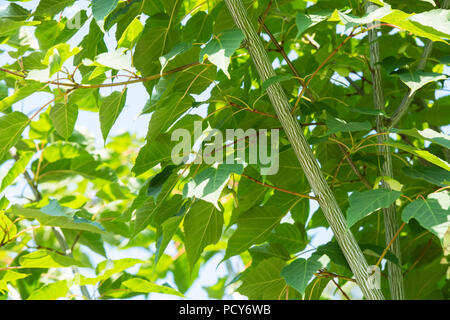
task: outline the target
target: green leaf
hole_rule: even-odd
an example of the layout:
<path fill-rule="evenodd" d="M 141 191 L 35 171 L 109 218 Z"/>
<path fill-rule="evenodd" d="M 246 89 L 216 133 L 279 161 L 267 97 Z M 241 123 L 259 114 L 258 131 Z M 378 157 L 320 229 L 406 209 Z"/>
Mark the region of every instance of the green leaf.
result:
<path fill-rule="evenodd" d="M 262 84 L 262 89 L 265 90 L 271 85 L 277 83 L 284 81 L 286 81 L 292 79 L 292 75 L 277 75 L 265 80 Z"/>
<path fill-rule="evenodd" d="M 373 190 L 374 189 L 378 189 L 380 186 L 380 182 L 382 181 L 388 185 L 391 190 L 400 191 L 402 190 L 403 186 L 400 182 L 390 177 L 386 176 L 380 176 L 375 179 Z"/>
<path fill-rule="evenodd" d="M 65 9 L 65 8 L 70 6 L 76 1 L 74 0 L 40 0 L 39 4 L 36 9 L 36 10 L 33 15 L 40 16 L 53 16 L 58 13 Z"/>
<path fill-rule="evenodd" d="M 55 181 L 78 175 L 82 176 L 93 181 L 98 180 L 102 182 L 115 182 L 117 178 L 116 174 L 110 168 L 101 166 L 102 162 L 96 160 L 89 154 L 87 155 L 78 156 L 71 158 L 66 158 L 53 162 L 49 162 L 45 161 L 41 167 L 40 174 L 38 178 L 39 182 Z"/>
<path fill-rule="evenodd" d="M 192 270 L 206 246 L 217 243 L 221 236 L 224 222 L 222 213 L 213 206 L 206 202 L 198 201 L 189 210 L 184 221 L 185 245 L 187 257 L 189 261 L 191 269 Z"/>
<path fill-rule="evenodd" d="M 95 61 L 88 59 L 84 59 L 83 62 L 84 65 L 88 66 L 105 67 L 117 70 L 126 70 L 130 71 L 133 70 L 130 59 L 125 52 L 127 48 L 118 48 L 118 49 L 101 54 L 95 57 Z M 97 77 L 93 75 L 90 77 L 94 78 Z M 97 68 L 101 70 L 103 68 Z"/>
<path fill-rule="evenodd" d="M 10 107 L 15 103 L 29 96 L 35 92 L 42 88 L 43 85 L 41 83 L 33 82 L 27 82 L 25 86 L 21 87 L 14 92 L 13 94 L 6 97 L 0 101 L 0 112 L 2 112 Z M 3 127 L 1 126 L 0 126 L 1 129 Z"/>
<path fill-rule="evenodd" d="M 169 181 L 168 186 L 171 186 L 164 191 L 163 196 L 155 203 L 154 199 L 150 197 L 136 212 L 136 218 L 134 224 L 134 231 L 133 236 L 137 235 L 137 234 L 143 230 L 150 224 L 157 226 L 164 222 L 167 219 L 171 217 L 176 215 L 180 215 L 184 212 L 185 208 L 183 205 L 183 202 L 180 196 L 176 196 L 170 199 L 166 199 L 171 191 L 171 187 L 173 188 L 172 181 Z"/>
<path fill-rule="evenodd" d="M 380 116 L 384 116 L 382 117 L 388 118 L 389 116 L 383 111 L 374 109 L 358 107 L 350 107 L 350 111 L 362 114 Z"/>
<path fill-rule="evenodd" d="M 152 177 L 150 181 L 149 182 L 147 190 L 147 195 L 152 197 L 155 199 L 157 199 L 162 190 L 163 187 L 166 182 L 172 175 L 173 170 L 177 168 L 177 166 L 171 165 L 169 165 L 164 168 L 161 172 Z"/>
<path fill-rule="evenodd" d="M 219 211 L 218 201 L 223 190 L 232 173 L 241 174 L 243 171 L 243 165 L 239 164 L 219 164 L 217 169 L 210 167 L 200 172 L 190 181 L 183 187 L 183 196 L 187 198 L 194 198 L 203 200 L 212 203 Z"/>
<path fill-rule="evenodd" d="M 199 11 L 190 18 L 183 29 L 183 37 L 184 41 L 199 42 L 205 43 L 209 41 L 213 32 L 213 25 L 212 20 L 208 14 L 203 11 Z"/>
<path fill-rule="evenodd" d="M 286 248 L 288 252 L 293 253 L 299 252 L 305 248 L 307 244 L 306 233 L 301 231 L 297 226 L 287 223 L 283 223 L 278 225 L 268 239 L 269 243 L 277 243 L 281 245 Z"/>
<path fill-rule="evenodd" d="M 83 263 L 78 261 L 68 256 L 64 256 L 60 254 L 53 252 L 45 250 L 39 250 L 25 255 L 20 258 L 20 265 L 25 268 L 63 268 L 75 266 L 82 267 L 88 267 Z"/>
<path fill-rule="evenodd" d="M 170 61 L 172 60 L 179 55 L 189 50 L 192 46 L 192 44 L 190 43 L 182 42 L 184 43 L 179 43 L 174 46 L 168 53 L 158 58 L 161 64 L 161 73 L 162 75 L 163 71 Z"/>
<path fill-rule="evenodd" d="M 419 130 L 414 128 L 412 129 L 392 129 L 391 132 L 399 134 L 403 134 L 417 138 L 422 139 L 428 140 L 432 142 L 440 145 L 446 148 L 450 148 L 450 136 L 446 135 L 447 134 L 440 133 L 429 128 L 423 129 L 425 130 Z"/>
<path fill-rule="evenodd" d="M 412 273 L 405 277 L 405 298 L 409 300 L 445 300 L 448 291 L 446 286 L 440 288 L 440 284 L 446 281 L 445 275 L 448 270 L 448 265 L 444 263 L 443 264 L 439 258 L 420 268 L 415 269 Z"/>
<path fill-rule="evenodd" d="M 132 170 L 137 177 L 160 163 L 164 161 L 169 161 L 171 158 L 171 153 L 172 151 L 170 137 L 167 135 L 160 135 L 153 140 L 147 142 L 147 144 L 142 147 L 136 159 L 135 164 Z"/>
<path fill-rule="evenodd" d="M 349 227 L 353 226 L 357 222 L 376 210 L 383 208 L 387 208 L 391 206 L 400 196 L 402 192 L 396 191 L 391 191 L 387 189 L 377 189 L 361 192 L 355 191 L 350 195 L 349 200 L 349 207 L 347 211 L 347 222 Z"/>
<path fill-rule="evenodd" d="M 97 265 L 96 272 L 99 276 L 92 278 L 82 278 L 79 285 L 94 285 L 101 281 L 103 281 L 110 278 L 114 275 L 122 272 L 129 268 L 139 264 L 145 263 L 145 261 L 137 259 L 131 258 L 123 258 L 125 259 L 111 260 L 105 260 L 101 262 Z"/>
<path fill-rule="evenodd" d="M 56 200 L 51 200 L 48 205 L 40 209 L 25 208 L 15 205 L 12 206 L 11 211 L 13 214 L 25 217 L 31 219 L 36 219 L 43 225 L 64 228 L 78 230 L 82 230 L 97 233 L 104 233 L 104 230 L 102 226 L 96 222 L 88 220 L 78 216 L 76 210 L 60 206 Z"/>
<path fill-rule="evenodd" d="M 89 27 L 89 32 L 83 39 L 78 46 L 84 48 L 81 52 L 74 57 L 74 64 L 78 65 L 82 63 L 83 59 L 87 58 L 92 60 L 97 55 L 108 50 L 104 41 L 104 34 L 97 24 L 93 18 Z M 90 71 L 84 66 L 80 66 L 80 72 L 84 75 Z M 79 91 L 85 92 L 84 89 Z"/>
<path fill-rule="evenodd" d="M 127 280 L 123 282 L 124 286 L 133 292 L 146 293 L 157 293 L 173 295 L 181 297 L 185 296 L 173 288 L 166 286 L 157 285 L 146 280 L 138 278 Z"/>
<path fill-rule="evenodd" d="M 379 246 L 372 244 L 360 244 L 360 247 L 364 254 L 373 256 L 377 258 L 379 258 L 383 253 L 385 248 L 381 246 Z M 388 250 L 384 258 L 389 261 L 400 266 L 398 258 L 391 252 L 393 251 Z"/>
<path fill-rule="evenodd" d="M 434 164 L 448 171 L 450 171 L 450 167 L 449 163 L 443 160 L 427 151 L 423 150 L 417 149 L 413 147 L 396 142 L 392 142 L 388 141 L 386 145 L 405 151 L 409 152 L 428 161 L 429 162 Z"/>
<path fill-rule="evenodd" d="M 248 250 L 252 258 L 252 263 L 256 265 L 263 260 L 275 257 L 285 261 L 292 259 L 289 253 L 282 245 L 275 243 L 264 243 L 264 244 L 250 247 Z"/>
<path fill-rule="evenodd" d="M 13 34 L 18 31 L 19 28 L 26 26 L 32 26 L 40 24 L 40 22 L 38 21 L 16 21 L 11 19 L 1 18 L 0 19 L 0 37 L 7 36 Z"/>
<path fill-rule="evenodd" d="M 71 137 L 73 131 L 78 117 L 78 106 L 75 104 L 54 103 L 56 104 L 51 108 L 49 116 L 55 129 L 58 133 L 60 135 L 67 140 L 67 139 Z"/>
<path fill-rule="evenodd" d="M 108 14 L 114 10 L 117 5 L 119 1 L 120 0 L 93 0 L 92 3 L 92 10 L 95 20 L 100 21 L 104 20 L 104 19 Z"/>
<path fill-rule="evenodd" d="M 299 37 L 302 34 L 309 28 L 327 19 L 331 16 L 331 11 L 330 13 L 318 14 L 308 14 L 298 13 L 296 17 L 296 23 L 298 31 L 297 36 L 295 37 Z"/>
<path fill-rule="evenodd" d="M 320 300 L 321 297 L 323 292 L 332 278 L 318 277 L 307 286 L 305 290 L 304 300 Z"/>
<path fill-rule="evenodd" d="M 262 207 L 255 207 L 244 213 L 237 219 L 237 229 L 229 239 L 226 252 L 225 259 L 241 253 L 249 248 L 252 244 L 259 244 L 265 241 L 269 236 L 271 232 L 280 221 L 285 214 L 284 212 L 275 207 L 269 207 L 266 206 Z"/>
<path fill-rule="evenodd" d="M 399 75 L 400 79 L 410 88 L 410 92 L 409 96 L 411 96 L 418 90 L 427 84 L 433 82 L 447 79 L 447 76 L 443 74 L 431 72 L 426 72 L 418 70 L 412 73 L 411 72 L 401 73 Z"/>
<path fill-rule="evenodd" d="M 225 30 L 219 35 L 208 42 L 204 48 L 200 52 L 200 61 L 204 60 L 205 56 L 207 56 L 209 61 L 215 65 L 224 72 L 227 77 L 230 78 L 230 73 L 229 75 L 228 69 L 231 59 L 231 57 L 234 53 L 240 46 L 245 37 L 240 29 L 235 29 L 231 30 Z"/>
<path fill-rule="evenodd" d="M 170 241 L 176 232 L 183 219 L 183 216 L 176 216 L 168 219 L 162 223 L 157 232 L 156 252 L 155 257 L 155 263 L 156 265 L 162 256 Z"/>
<path fill-rule="evenodd" d="M 442 37 L 449 39 L 450 37 L 450 10 L 446 9 L 434 9 L 411 16 L 407 20 L 412 21 L 410 22 L 416 23 L 422 28 L 431 28 L 438 32 L 442 34 Z"/>
<path fill-rule="evenodd" d="M 14 182 L 19 175 L 23 173 L 31 159 L 34 153 L 32 152 L 25 152 L 20 155 L 20 157 L 14 164 L 3 179 L 2 180 L 0 188 L 0 192 L 2 192 L 5 188 L 14 183 Z"/>
<path fill-rule="evenodd" d="M 350 270 L 350 267 L 340 246 L 336 241 L 331 241 L 318 247 L 311 257 L 314 257 L 314 259 L 318 260 L 324 255 L 326 255 L 330 260 L 331 261 L 336 264 L 347 268 Z"/>
<path fill-rule="evenodd" d="M 9 150 L 16 144 L 25 128 L 27 127 L 30 121 L 26 115 L 20 112 L 16 111 L 0 117 L 0 160 L 4 158 Z"/>
<path fill-rule="evenodd" d="M 0 273 L 0 291 L 8 291 L 7 283 L 10 282 L 11 282 L 28 277 L 30 275 L 28 274 L 16 272 L 12 270 L 8 270 L 5 272 Z"/>
<path fill-rule="evenodd" d="M 208 297 L 212 299 L 215 299 L 222 300 L 225 293 L 227 278 L 228 277 L 224 277 L 218 279 L 217 283 L 211 286 L 203 286 L 202 288 L 208 293 Z"/>
<path fill-rule="evenodd" d="M 13 20 L 21 21 L 25 20 L 29 17 L 30 13 L 30 11 L 22 7 L 15 3 L 11 3 L 7 6 L 0 10 L 0 18 L 5 18 Z"/>
<path fill-rule="evenodd" d="M 32 292 L 30 296 L 26 300 L 57 300 L 58 298 L 65 297 L 69 291 L 68 280 L 60 280 L 47 285 L 45 285 L 37 290 Z"/>
<path fill-rule="evenodd" d="M 341 22 L 349 27 L 359 25 L 372 23 L 372 22 L 381 20 L 384 17 L 392 12 L 390 5 L 387 4 L 382 7 L 378 8 L 375 10 L 367 14 L 362 17 L 356 17 L 352 15 L 343 13 L 339 11 L 338 12 Z"/>
<path fill-rule="evenodd" d="M 450 196 L 447 190 L 441 192 L 429 194 L 426 200 L 421 198 L 418 199 L 407 205 L 402 212 L 402 218 L 404 222 L 408 222 L 412 218 L 416 219 L 420 225 L 436 235 L 443 244 L 444 237 L 450 226 L 450 213 L 449 215 Z"/>
<path fill-rule="evenodd" d="M 50 48 L 47 52 L 42 62 L 44 64 L 48 66 L 49 76 L 51 76 L 57 72 L 60 71 L 65 61 L 77 54 L 81 51 L 81 48 L 75 46 L 72 50 L 70 45 L 65 43 L 60 43 Z"/>
<path fill-rule="evenodd" d="M 242 285 L 238 288 L 238 292 L 246 296 L 252 300 L 260 299 L 267 300 L 276 300 L 281 299 L 281 294 L 285 293 L 286 287 L 285 289 L 286 283 L 280 274 L 281 269 L 285 266 L 285 261 L 275 258 L 272 258 L 261 261 L 256 267 L 252 268 L 242 276 Z"/>
<path fill-rule="evenodd" d="M 373 127 L 371 125 L 368 121 L 360 122 L 351 122 L 347 123 L 346 121 L 336 118 L 331 117 L 327 117 L 326 124 L 328 128 L 328 130 L 327 134 L 332 134 L 338 132 L 344 131 L 348 132 L 359 131 L 364 131 L 369 130 Z"/>
<path fill-rule="evenodd" d="M 159 135 L 166 132 L 171 126 L 175 122 L 187 111 L 193 106 L 194 100 L 192 96 L 185 96 L 185 94 L 173 93 L 160 101 L 150 120 L 147 134 L 146 139 L 151 142 L 154 139 Z M 143 113 L 147 112 L 145 109 Z"/>
<path fill-rule="evenodd" d="M 285 279 L 286 283 L 298 291 L 303 295 L 309 282 L 314 276 L 314 273 L 318 271 L 322 266 L 322 264 L 314 258 L 306 259 L 299 258 L 294 261 L 287 266 L 283 268 L 281 272 L 281 276 Z"/>
<path fill-rule="evenodd" d="M 159 73 L 159 57 L 163 56 L 165 53 L 177 43 L 177 32 L 171 28 L 170 19 L 167 15 L 157 15 L 150 18 L 150 21 L 145 24 L 142 34 L 136 45 L 133 59 L 135 67 L 145 76 L 153 75 Z"/>
<path fill-rule="evenodd" d="M 107 137 L 112 127 L 116 121 L 125 106 L 127 89 L 120 92 L 116 91 L 110 95 L 102 100 L 102 104 L 100 105 L 99 114 L 100 121 L 101 125 L 101 129 L 104 141 L 106 142 Z"/>
<path fill-rule="evenodd" d="M 0 211 L 0 244 L 2 245 L 8 242 L 13 239 L 17 232 L 17 228 L 13 222 L 2 212 L 4 211 Z"/>
<path fill-rule="evenodd" d="M 421 179 L 423 180 L 441 187 L 445 187 L 450 185 L 450 172 L 437 167 L 421 166 L 415 166 L 411 168 L 407 167 L 402 168 L 402 172 L 408 176 L 414 179 Z"/>
<path fill-rule="evenodd" d="M 137 42 L 144 28 L 144 27 L 140 21 L 139 18 L 135 18 L 127 27 L 118 41 L 118 47 L 124 47 L 122 48 L 132 49 Z"/>
<path fill-rule="evenodd" d="M 404 12 L 400 10 L 392 10 L 392 12 L 385 16 L 381 18 L 381 22 L 387 23 L 395 25 L 399 27 L 403 30 L 410 32 L 418 36 L 427 38 L 433 41 L 438 41 L 445 42 L 442 32 L 440 32 L 430 27 L 426 27 L 416 22 L 408 20 L 415 15 L 413 14 L 409 14 Z"/>

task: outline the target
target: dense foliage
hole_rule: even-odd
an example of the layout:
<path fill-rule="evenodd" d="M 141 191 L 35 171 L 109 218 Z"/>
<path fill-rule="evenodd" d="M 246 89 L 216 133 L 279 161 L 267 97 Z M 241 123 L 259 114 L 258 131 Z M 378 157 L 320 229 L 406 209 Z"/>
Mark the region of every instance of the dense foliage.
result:
<path fill-rule="evenodd" d="M 262 38 L 277 75 L 262 83 L 246 48 L 244 36 L 234 23 L 223 0 L 93 0 L 74 16 L 66 14 L 76 0 L 40 0 L 28 11 L 25 1 L 1 1 L 0 18 L 0 54 L 15 62 L 0 64 L 0 166 L 8 169 L 0 179 L 0 273 L 0 297 L 30 299 L 123 298 L 159 293 L 183 297 L 198 277 L 201 267 L 217 255 L 228 274 L 206 290 L 211 298 L 222 299 L 233 290 L 251 299 L 290 299 L 359 298 L 347 261 L 335 240 L 311 249 L 311 231 L 328 225 L 305 176 L 269 100 L 266 88 L 280 82 L 289 98 L 296 116 L 345 217 L 369 264 L 381 266 L 381 288 L 386 299 L 390 297 L 386 260 L 402 270 L 406 299 L 448 299 L 449 287 L 448 257 L 450 241 L 449 146 L 450 95 L 444 85 L 450 59 L 450 11 L 445 0 L 373 0 L 378 9 L 367 14 L 364 0 L 243 0 L 249 15 Z M 276 175 L 261 175 L 263 164 L 172 162 L 171 153 L 178 142 L 170 138 L 177 128 L 189 129 L 193 155 L 214 140 L 210 135 L 212 127 L 226 134 L 226 129 L 280 129 L 279 169 Z M 138 82 L 144 85 L 148 95 L 142 114 L 151 114 L 145 141 L 128 132 L 117 136 L 108 135 L 126 105 L 128 90 Z M 384 107 L 377 109 L 372 92 L 376 90 L 367 27 L 377 30 L 380 58 L 375 64 L 380 69 Z M 97 113 L 105 148 L 97 148 L 88 133 L 75 129 L 80 111 Z M 402 250 L 399 258 L 386 245 L 382 208 L 396 207 L 396 237 Z M 151 258 L 110 259 L 104 246 L 118 250 L 139 249 Z M 7 191 L 26 182 L 30 198 L 10 200 Z M 43 92 L 52 98 L 31 100 L 35 103 L 22 109 L 21 101 Z M 382 173 L 384 161 L 391 161 L 393 177 Z M 76 48 L 66 42 L 84 32 Z M 389 146 L 389 160 L 380 153 L 380 145 Z M 93 253 L 102 256 L 102 263 L 92 260 Z M 201 121 L 200 136 L 193 122 Z M 225 151 L 231 141 L 223 141 Z"/>

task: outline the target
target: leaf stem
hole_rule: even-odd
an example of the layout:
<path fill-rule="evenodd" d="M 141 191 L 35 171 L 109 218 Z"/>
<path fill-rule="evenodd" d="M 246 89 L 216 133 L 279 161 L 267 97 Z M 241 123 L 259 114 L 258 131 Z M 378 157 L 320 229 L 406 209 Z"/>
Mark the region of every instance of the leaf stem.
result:
<path fill-rule="evenodd" d="M 286 193 L 303 198 L 311 199 L 313 200 L 317 200 L 317 198 L 312 196 L 302 194 L 298 193 L 288 190 L 281 188 L 268 184 L 262 182 L 256 179 L 245 174 L 241 174 L 241 176 L 250 180 L 260 185 L 279 191 Z"/>

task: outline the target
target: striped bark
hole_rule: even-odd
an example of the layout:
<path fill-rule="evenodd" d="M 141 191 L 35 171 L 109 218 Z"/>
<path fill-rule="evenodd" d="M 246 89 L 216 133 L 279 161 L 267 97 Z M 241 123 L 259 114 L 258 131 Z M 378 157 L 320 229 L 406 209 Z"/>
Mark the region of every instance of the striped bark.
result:
<path fill-rule="evenodd" d="M 377 29 L 370 29 L 368 35 L 370 51 L 370 59 L 373 87 L 373 94 L 374 104 L 377 109 L 381 111 L 385 111 L 385 105 L 380 67 L 379 48 Z M 400 266 L 388 261 L 388 276 L 391 299 L 396 300 L 401 300 L 405 299 L 404 292 L 403 277 L 401 267 L 401 249 L 398 237 L 391 245 L 391 251 L 397 256 Z M 392 159 L 390 147 L 385 145 L 388 140 L 388 135 L 378 135 L 379 148 L 378 146 L 378 153 L 383 160 L 381 171 L 381 175 L 394 178 Z M 398 230 L 399 226 L 395 203 L 388 208 L 383 209 L 385 232 L 385 238 L 387 246 Z M 377 116 L 376 120 L 377 126 L 377 132 L 386 132 L 385 122 L 383 116 Z M 368 13 L 378 8 L 378 6 L 368 1 L 366 8 Z M 390 189 L 389 185 L 383 181 L 382 184 L 383 188 Z M 376 22 L 368 24 L 369 28 L 376 24 Z"/>
<path fill-rule="evenodd" d="M 291 106 L 285 93 L 279 83 L 274 83 L 267 88 L 268 95 L 301 166 L 329 224 L 355 276 L 356 281 L 367 299 L 380 300 L 384 299 L 383 295 L 379 289 L 373 287 L 368 274 L 368 264 L 350 230 L 334 196 L 329 187 L 297 120 L 291 114 Z M 224 0 L 236 24 L 243 32 L 246 38 L 246 46 L 257 69 L 262 82 L 276 75 L 263 44 L 250 20 L 241 0 Z"/>

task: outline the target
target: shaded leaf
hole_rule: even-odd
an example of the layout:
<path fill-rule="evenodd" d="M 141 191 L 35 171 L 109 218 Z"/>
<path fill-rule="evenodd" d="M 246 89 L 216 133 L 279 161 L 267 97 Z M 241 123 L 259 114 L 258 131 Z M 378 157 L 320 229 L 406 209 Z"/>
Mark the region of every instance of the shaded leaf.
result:
<path fill-rule="evenodd" d="M 19 158 L 9 170 L 5 176 L 2 180 L 0 188 L 0 192 L 2 192 L 5 188 L 14 183 L 14 182 L 19 175 L 23 173 L 31 159 L 34 153 L 32 152 L 26 152 L 21 154 Z"/>
<path fill-rule="evenodd" d="M 51 200 L 48 205 L 40 209 L 24 208 L 16 205 L 12 206 L 11 211 L 13 214 L 25 217 L 31 219 L 37 219 L 42 225 L 79 230 L 83 230 L 96 233 L 104 233 L 104 228 L 99 223 L 85 219 L 78 215 L 76 210 L 60 206 L 56 200 Z"/>
<path fill-rule="evenodd" d="M 285 266 L 285 261 L 275 258 L 271 258 L 262 261 L 258 265 L 247 272 L 242 278 L 242 285 L 238 288 L 238 292 L 246 296 L 250 299 L 254 300 L 258 299 L 271 300 L 281 299 L 281 296 L 286 289 L 286 283 L 280 274 L 281 269 Z"/>
<path fill-rule="evenodd" d="M 95 19 L 98 21 L 104 20 L 105 17 L 111 12 L 112 12 L 117 5 L 119 1 L 120 0 L 93 0 L 92 3 L 92 11 Z"/>
<path fill-rule="evenodd" d="M 198 201 L 189 210 L 185 218 L 184 224 L 185 240 L 186 253 L 190 264 L 191 269 L 193 269 L 196 263 L 206 246 L 217 243 L 221 236 L 224 222 L 223 219 L 223 214 L 212 205 L 206 202 Z"/>
<path fill-rule="evenodd" d="M 445 234 L 448 230 L 450 226 L 450 213 L 449 209 L 450 205 L 450 196 L 446 190 L 441 192 L 429 194 L 427 200 L 420 198 L 407 205 L 402 212 L 402 217 L 403 221 L 407 222 L 412 218 L 416 219 L 420 224 L 422 226 L 438 237 L 443 244 Z"/>
<path fill-rule="evenodd" d="M 3 159 L 11 147 L 12 148 L 16 144 L 25 128 L 27 127 L 30 121 L 26 115 L 20 112 L 16 111 L 0 117 L 0 160 Z"/>
<path fill-rule="evenodd" d="M 285 279 L 286 283 L 298 291 L 303 295 L 310 280 L 314 277 L 314 273 L 318 271 L 322 266 L 320 262 L 313 258 L 307 260 L 300 258 L 295 260 L 287 266 L 283 268 L 281 272 L 281 276 Z"/>
<path fill-rule="evenodd" d="M 384 208 L 388 208 L 393 204 L 395 200 L 399 198 L 402 192 L 397 191 L 393 191 L 386 189 L 376 189 L 372 190 L 361 192 L 354 191 L 349 198 L 349 207 L 347 211 L 347 222 L 349 227 L 353 226 L 357 222 L 371 213 L 379 209 Z"/>
<path fill-rule="evenodd" d="M 327 134 L 332 134 L 337 132 L 346 131 L 346 132 L 361 131 L 369 130 L 373 127 L 371 125 L 368 121 L 360 122 L 350 122 L 348 123 L 344 120 L 339 119 L 331 117 L 327 117 L 326 124 L 328 128 L 328 130 Z"/>
<path fill-rule="evenodd" d="M 167 286 L 163 286 L 154 284 L 146 280 L 138 278 L 127 280 L 123 282 L 123 285 L 130 290 L 134 292 L 147 293 L 159 293 L 173 295 L 177 296 L 184 297 L 184 295 L 174 289 Z"/>
<path fill-rule="evenodd" d="M 252 244 L 260 244 L 268 238 L 271 232 L 283 217 L 284 213 L 276 207 L 269 207 L 266 206 L 262 207 L 255 207 L 244 213 L 238 218 L 237 223 L 238 226 L 236 230 L 230 238 L 228 242 L 225 258 L 226 259 L 230 257 L 241 253 L 249 248 Z"/>

